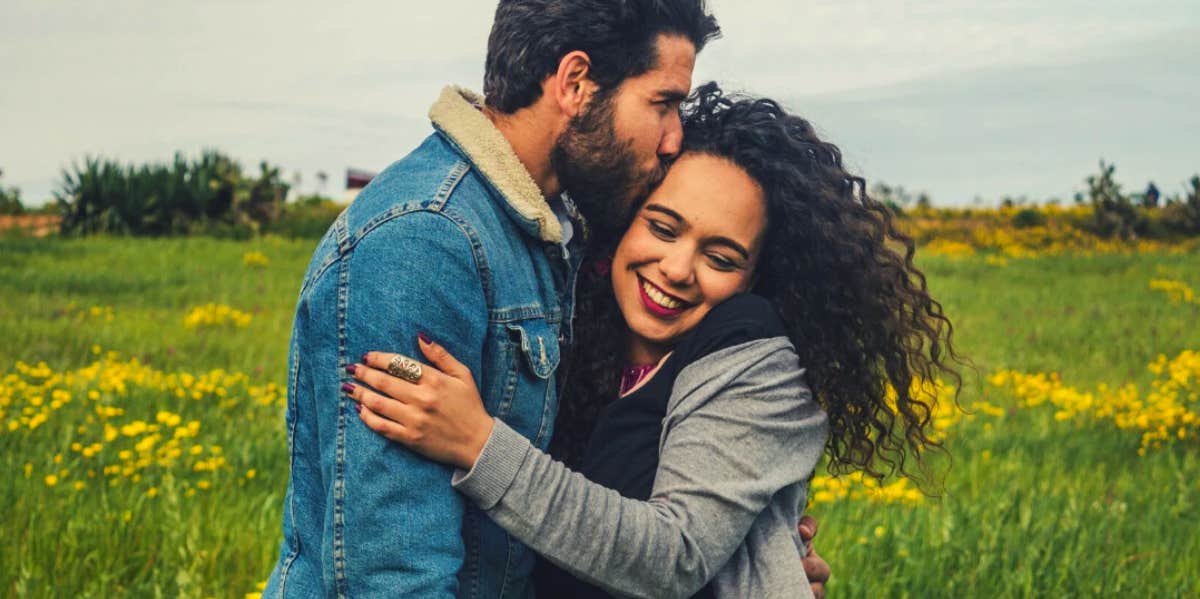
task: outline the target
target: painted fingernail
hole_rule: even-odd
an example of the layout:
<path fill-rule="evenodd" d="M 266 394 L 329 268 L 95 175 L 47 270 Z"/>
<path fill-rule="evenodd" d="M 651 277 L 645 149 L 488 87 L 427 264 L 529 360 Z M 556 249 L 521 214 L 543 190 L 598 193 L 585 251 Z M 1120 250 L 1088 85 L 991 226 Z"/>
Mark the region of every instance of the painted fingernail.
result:
<path fill-rule="evenodd" d="M 355 401 L 354 406 L 356 412 L 361 413 L 362 409 L 362 405 L 360 403 L 356 402 Z"/>
<path fill-rule="evenodd" d="M 356 365 L 354 364 L 350 364 L 345 367 L 346 372 L 349 374 L 354 375 L 356 372 Z"/>
<path fill-rule="evenodd" d="M 431 338 L 423 332 L 418 332 L 418 337 L 423 343 L 428 344 L 432 343 Z"/>
<path fill-rule="evenodd" d="M 343 383 L 341 387 L 342 391 L 348 394 L 352 393 L 355 389 L 354 385 L 350 383 Z"/>
<path fill-rule="evenodd" d="M 368 357 L 369 353 L 365 353 L 360 357 L 360 362 L 364 363 L 364 364 L 368 362 Z"/>

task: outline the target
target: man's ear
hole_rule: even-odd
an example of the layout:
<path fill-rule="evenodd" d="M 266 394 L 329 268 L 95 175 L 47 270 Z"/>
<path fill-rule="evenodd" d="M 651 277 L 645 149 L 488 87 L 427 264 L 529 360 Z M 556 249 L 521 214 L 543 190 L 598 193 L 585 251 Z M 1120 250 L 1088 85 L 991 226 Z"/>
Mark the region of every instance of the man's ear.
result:
<path fill-rule="evenodd" d="M 551 89 L 547 90 L 551 94 L 563 115 L 572 118 L 582 113 L 596 90 L 596 85 L 590 77 L 590 58 L 586 52 L 575 50 L 563 56 L 555 73 L 549 77 L 548 85 Z"/>

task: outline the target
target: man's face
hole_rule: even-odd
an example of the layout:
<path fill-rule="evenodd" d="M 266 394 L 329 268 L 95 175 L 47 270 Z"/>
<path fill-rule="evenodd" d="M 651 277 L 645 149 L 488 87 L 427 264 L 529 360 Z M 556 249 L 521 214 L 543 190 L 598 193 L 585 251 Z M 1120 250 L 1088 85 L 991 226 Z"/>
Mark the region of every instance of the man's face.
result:
<path fill-rule="evenodd" d="M 589 103 L 585 111 L 572 120 L 555 145 L 551 158 L 561 184 L 587 218 L 598 236 L 613 238 L 624 228 L 635 199 L 643 197 L 664 178 L 669 161 L 680 152 L 682 137 L 679 106 L 690 90 L 695 57 L 694 45 L 683 36 L 661 35 L 656 42 L 658 58 L 656 67 L 636 77 L 627 78 L 616 89 L 599 92 Z"/>

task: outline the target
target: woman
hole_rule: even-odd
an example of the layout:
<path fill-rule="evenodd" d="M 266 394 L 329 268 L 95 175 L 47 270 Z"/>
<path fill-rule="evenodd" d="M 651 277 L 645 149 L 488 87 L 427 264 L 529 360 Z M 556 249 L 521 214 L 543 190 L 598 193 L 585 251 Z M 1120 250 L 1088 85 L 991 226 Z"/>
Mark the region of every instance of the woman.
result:
<path fill-rule="evenodd" d="M 424 335 L 419 347 L 439 370 L 428 368 L 415 385 L 383 373 L 393 355 L 371 352 L 354 376 L 394 400 L 357 385 L 350 390 L 368 427 L 433 458 L 459 467 L 452 483 L 513 535 L 568 573 L 549 567 L 538 569 L 538 590 L 548 596 L 583 596 L 604 591 L 641 596 L 778 596 L 809 592 L 794 563 L 800 548 L 794 526 L 822 448 L 832 469 L 912 473 L 909 465 L 938 443 L 927 435 L 932 400 L 912 395 L 913 381 L 958 375 L 944 360 L 951 356 L 951 327 L 912 261 L 913 243 L 893 228 L 888 210 L 865 194 L 865 181 L 844 171 L 838 148 L 817 138 L 807 121 L 785 113 L 772 101 L 725 97 L 713 83 L 701 87 L 685 109 L 683 152 L 658 189 L 645 201 L 612 254 L 611 266 L 596 267 L 580 284 L 576 326 L 578 341 L 552 451 L 568 465 L 554 461 L 484 412 L 468 371 Z M 887 247 L 889 241 L 905 246 L 904 256 Z"/>

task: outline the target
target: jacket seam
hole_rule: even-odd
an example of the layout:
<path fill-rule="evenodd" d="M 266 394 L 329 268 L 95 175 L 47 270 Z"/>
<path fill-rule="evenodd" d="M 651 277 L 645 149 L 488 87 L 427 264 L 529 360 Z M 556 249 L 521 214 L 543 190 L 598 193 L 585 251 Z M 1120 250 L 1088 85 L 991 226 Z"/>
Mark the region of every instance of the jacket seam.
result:
<path fill-rule="evenodd" d="M 345 439 L 346 434 L 345 417 L 342 407 L 343 398 L 339 396 L 336 401 L 336 431 L 333 491 L 333 562 L 336 594 L 341 598 L 348 595 L 348 583 L 346 574 L 344 548 Z M 346 365 L 346 356 L 349 270 L 347 260 L 339 260 L 338 309 L 338 350 L 339 372 L 343 372 Z M 335 223 L 339 252 L 343 255 L 347 248 L 352 246 L 344 218 Z"/>
<path fill-rule="evenodd" d="M 295 518 L 295 493 L 290 490 L 287 494 L 288 499 L 287 514 L 292 524 L 291 529 L 292 548 L 280 569 L 279 587 L 281 596 L 285 596 L 288 576 L 292 565 L 299 555 L 301 543 Z M 299 366 L 299 361 L 294 358 L 289 377 L 290 384 L 288 390 L 289 396 L 288 400 L 294 409 L 299 408 L 296 404 L 296 394 Z M 288 429 L 289 464 L 289 472 L 295 472 L 295 456 L 294 441 L 295 431 L 298 420 L 298 414 L 294 414 Z M 290 351 L 295 352 L 295 338 L 290 341 Z"/>

